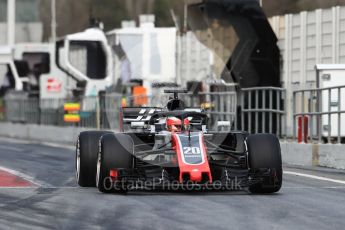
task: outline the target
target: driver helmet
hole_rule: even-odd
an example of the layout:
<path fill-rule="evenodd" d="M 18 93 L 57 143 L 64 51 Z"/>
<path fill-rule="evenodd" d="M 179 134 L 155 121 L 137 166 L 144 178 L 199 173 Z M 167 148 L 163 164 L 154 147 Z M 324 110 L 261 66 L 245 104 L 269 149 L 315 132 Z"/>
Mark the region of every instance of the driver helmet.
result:
<path fill-rule="evenodd" d="M 166 119 L 166 126 L 168 131 L 171 132 L 181 132 L 182 126 L 182 121 L 176 117 L 170 117 Z"/>

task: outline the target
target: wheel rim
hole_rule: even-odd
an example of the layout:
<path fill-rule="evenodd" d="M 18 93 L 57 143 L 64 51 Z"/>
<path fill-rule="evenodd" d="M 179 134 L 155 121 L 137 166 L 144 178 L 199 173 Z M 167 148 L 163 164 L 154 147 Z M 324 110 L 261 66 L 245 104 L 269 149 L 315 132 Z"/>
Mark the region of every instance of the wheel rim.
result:
<path fill-rule="evenodd" d="M 101 162 L 101 155 L 99 152 L 98 156 L 97 165 L 96 182 L 96 186 L 99 187 L 100 174 Z"/>
<path fill-rule="evenodd" d="M 80 175 L 80 149 L 79 138 L 77 142 L 76 155 L 76 173 L 77 181 L 79 181 Z"/>

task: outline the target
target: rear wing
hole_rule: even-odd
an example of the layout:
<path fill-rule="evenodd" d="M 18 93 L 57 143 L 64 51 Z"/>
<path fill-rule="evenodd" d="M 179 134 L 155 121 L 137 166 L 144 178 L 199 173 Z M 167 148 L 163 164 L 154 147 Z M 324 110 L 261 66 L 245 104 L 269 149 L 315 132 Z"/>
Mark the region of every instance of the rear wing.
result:
<path fill-rule="evenodd" d="M 156 114 L 158 114 L 164 112 L 169 112 L 165 109 L 156 107 L 124 107 L 122 108 L 121 117 L 121 122 L 122 122 L 120 127 L 122 131 L 126 131 L 131 130 L 141 131 L 150 130 L 151 128 L 149 122 L 152 117 Z M 198 108 L 187 108 L 183 110 L 186 112 L 202 112 L 202 109 Z M 157 131 L 162 129 L 162 127 L 156 125 L 155 130 Z M 200 130 L 201 128 L 201 124 L 199 124 L 200 126 Z M 172 110 L 171 113 L 173 113 Z M 165 127 L 165 122 L 164 125 Z"/>
<path fill-rule="evenodd" d="M 121 112 L 122 118 L 121 130 L 144 130 L 148 129 L 149 125 L 149 122 L 152 116 L 153 115 L 158 112 L 162 112 L 163 110 L 162 108 L 152 107 L 123 107 Z"/>

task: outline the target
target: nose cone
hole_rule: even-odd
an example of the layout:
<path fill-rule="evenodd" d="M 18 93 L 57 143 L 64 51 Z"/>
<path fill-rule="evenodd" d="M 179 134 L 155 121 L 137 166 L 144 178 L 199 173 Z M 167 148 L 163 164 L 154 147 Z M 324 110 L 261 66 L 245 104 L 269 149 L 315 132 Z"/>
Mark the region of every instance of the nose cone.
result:
<path fill-rule="evenodd" d="M 193 169 L 190 173 L 190 180 L 194 182 L 201 182 L 202 180 L 202 175 L 201 171 L 197 169 Z"/>

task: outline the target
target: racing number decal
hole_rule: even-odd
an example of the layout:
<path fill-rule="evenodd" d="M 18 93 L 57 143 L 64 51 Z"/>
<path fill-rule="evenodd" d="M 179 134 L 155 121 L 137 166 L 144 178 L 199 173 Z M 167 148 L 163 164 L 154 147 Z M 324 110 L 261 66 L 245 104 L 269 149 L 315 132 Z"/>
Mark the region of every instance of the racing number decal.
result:
<path fill-rule="evenodd" d="M 192 165 L 201 164 L 203 161 L 203 154 L 200 145 L 199 135 L 192 135 L 190 139 L 187 135 L 178 135 L 178 137 L 180 141 L 181 146 L 182 156 L 184 163 Z"/>
<path fill-rule="evenodd" d="M 201 152 L 200 148 L 198 147 L 184 147 L 183 150 L 184 154 L 200 154 Z"/>

